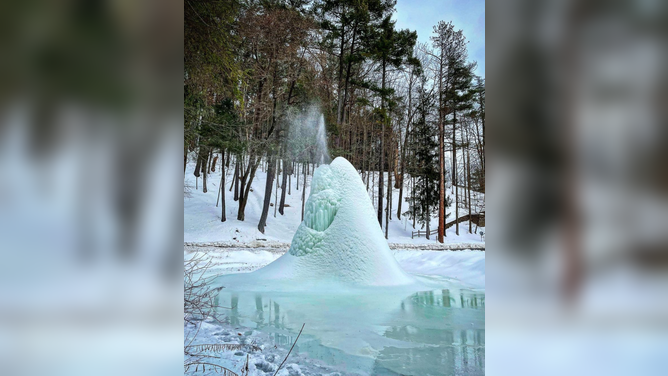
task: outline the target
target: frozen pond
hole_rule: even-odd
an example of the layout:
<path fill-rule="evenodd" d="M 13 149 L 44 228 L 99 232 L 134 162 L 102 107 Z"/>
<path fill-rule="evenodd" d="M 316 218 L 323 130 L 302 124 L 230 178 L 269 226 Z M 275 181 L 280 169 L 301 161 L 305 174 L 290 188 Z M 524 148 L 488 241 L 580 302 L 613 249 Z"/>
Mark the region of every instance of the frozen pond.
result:
<path fill-rule="evenodd" d="M 388 375 L 483 375 L 485 360 L 485 299 L 484 288 L 472 288 L 465 283 L 452 280 L 449 288 L 443 289 L 406 293 L 390 289 L 378 289 L 341 292 L 324 290 L 293 292 L 234 291 L 232 286 L 228 286 L 220 292 L 217 303 L 222 307 L 220 313 L 228 318 L 232 326 L 265 333 L 272 343 L 266 345 L 289 349 L 301 327 L 305 323 L 304 330 L 291 356 L 298 355 L 322 361 L 343 374 Z M 395 256 L 403 267 L 415 274 L 431 274 L 431 269 L 448 268 L 448 259 L 463 269 L 469 259 L 484 262 L 484 252 L 469 252 L 400 251 Z M 223 273 L 234 273 L 238 270 L 222 268 Z M 425 265 L 425 270 L 415 269 L 418 264 Z M 259 260 L 250 269 L 261 267 Z M 264 258 L 267 263 L 277 256 Z M 233 256 L 232 260 L 238 265 L 239 259 Z"/>
<path fill-rule="evenodd" d="M 268 333 L 276 346 L 290 346 L 303 323 L 306 325 L 294 351 L 308 353 L 309 357 L 321 360 L 346 372 L 379 375 L 484 375 L 484 346 L 485 342 L 484 311 L 485 298 L 483 292 L 468 290 L 443 290 L 419 292 L 403 298 L 391 295 L 379 294 L 370 295 L 362 294 L 296 294 L 280 293 L 268 294 L 222 291 L 219 297 L 219 305 L 234 308 L 220 312 L 228 315 L 231 324 Z"/>

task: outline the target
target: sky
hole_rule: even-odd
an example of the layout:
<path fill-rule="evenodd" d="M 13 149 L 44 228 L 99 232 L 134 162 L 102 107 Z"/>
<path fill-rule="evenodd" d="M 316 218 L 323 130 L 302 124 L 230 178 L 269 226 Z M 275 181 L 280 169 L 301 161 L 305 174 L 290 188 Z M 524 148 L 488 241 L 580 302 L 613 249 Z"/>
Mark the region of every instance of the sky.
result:
<path fill-rule="evenodd" d="M 456 29 L 461 29 L 469 42 L 468 47 L 469 61 L 475 61 L 479 64 L 474 74 L 485 78 L 485 0 L 397 0 L 396 11 L 393 18 L 397 21 L 397 28 L 415 30 L 418 34 L 418 41 L 424 43 L 431 43 L 429 38 L 433 32 L 433 27 L 440 21 L 452 21 Z"/>

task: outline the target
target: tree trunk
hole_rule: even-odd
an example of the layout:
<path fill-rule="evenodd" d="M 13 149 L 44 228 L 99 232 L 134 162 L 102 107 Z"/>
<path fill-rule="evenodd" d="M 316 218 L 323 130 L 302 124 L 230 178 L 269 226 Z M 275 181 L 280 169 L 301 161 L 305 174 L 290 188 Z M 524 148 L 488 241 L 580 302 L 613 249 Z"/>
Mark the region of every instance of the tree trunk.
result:
<path fill-rule="evenodd" d="M 229 192 L 233 192 L 232 191 L 237 180 L 238 172 L 238 167 L 236 167 L 233 176 L 233 180 L 231 185 L 229 189 Z M 229 167 L 229 159 L 231 158 L 231 154 L 228 154 L 227 162 Z M 235 164 L 236 166 L 236 161 Z M 236 195 L 236 192 L 235 193 Z"/>
<path fill-rule="evenodd" d="M 269 159 L 267 171 L 267 175 L 265 187 L 264 200 L 263 207 L 260 219 L 258 226 L 259 231 L 264 234 L 268 212 L 269 206 L 270 206 L 271 196 L 273 186 L 275 170 L 275 165 L 274 160 L 272 155 Z"/>
<path fill-rule="evenodd" d="M 286 184 L 289 188 L 288 177 L 288 170 L 287 166 L 292 166 L 292 165 L 291 161 L 284 161 L 284 165 L 282 175 L 282 189 L 280 203 L 278 210 L 281 215 L 284 215 L 284 209 L 286 194 Z"/>
<path fill-rule="evenodd" d="M 399 194 L 399 198 L 397 210 L 397 219 L 400 220 L 401 218 L 401 213 L 403 196 L 405 168 L 406 150 L 408 146 L 408 141 L 410 132 L 410 128 L 412 117 L 412 80 L 409 76 L 408 109 L 409 113 L 408 120 L 406 125 L 406 129 L 405 136 L 401 152 L 400 171 Z"/>
<path fill-rule="evenodd" d="M 386 216 L 385 223 L 386 223 L 385 230 L 385 238 L 388 239 L 390 218 L 391 211 L 392 183 L 392 175 L 388 168 L 387 194 L 387 200 L 385 218 Z"/>
<path fill-rule="evenodd" d="M 374 171 L 371 172 L 372 176 L 372 184 L 371 188 L 372 194 L 372 202 L 375 202 L 375 190 L 376 172 Z"/>
<path fill-rule="evenodd" d="M 482 135 L 482 142 L 481 165 L 481 178 L 482 176 L 481 192 L 484 193 L 485 191 L 485 171 L 486 166 L 485 161 L 485 117 L 484 111 L 481 111 Z M 483 99 L 481 95 L 480 100 L 480 104 L 482 110 L 485 104 Z"/>
<path fill-rule="evenodd" d="M 251 167 L 250 163 L 250 159 L 249 161 L 249 165 L 245 168 L 246 171 L 239 176 L 239 191 L 238 200 L 241 202 L 243 199 L 244 194 L 246 185 L 246 180 L 249 176 Z"/>
<path fill-rule="evenodd" d="M 345 45 L 345 28 L 342 21 L 341 33 L 340 37 L 339 60 L 338 85 L 337 96 L 338 96 L 337 111 L 337 131 L 340 131 L 341 121 L 342 123 L 343 93 L 343 72 L 344 64 L 343 64 Z M 339 140 L 340 138 L 337 137 L 337 147 L 340 147 Z"/>
<path fill-rule="evenodd" d="M 275 195 L 274 199 L 274 218 L 276 218 L 276 216 L 278 205 L 278 196 L 279 184 L 279 180 L 280 179 L 276 178 L 276 187 L 274 195 Z M 280 160 L 276 160 L 276 173 L 278 174 L 282 172 L 279 168 Z"/>
<path fill-rule="evenodd" d="M 456 111 L 453 111 L 453 117 L 454 115 L 452 130 L 452 136 L 451 140 L 452 146 L 452 168 L 451 179 L 453 186 L 456 185 L 456 130 Z"/>
<path fill-rule="evenodd" d="M 439 107 L 438 109 L 439 113 L 438 117 L 439 131 L 439 187 L 438 191 L 439 195 L 439 208 L 438 215 L 439 219 L 438 230 L 438 242 L 443 243 L 445 234 L 445 201 L 446 197 L 445 182 L 444 140 L 445 135 L 444 130 L 444 124 L 442 90 L 443 62 L 441 57 L 441 61 L 439 67 Z"/>
<path fill-rule="evenodd" d="M 459 215 L 459 199 L 457 181 L 457 171 L 456 169 L 457 163 L 456 159 L 457 155 L 456 148 L 457 150 L 456 143 L 456 123 L 457 125 L 456 111 L 453 111 L 453 122 L 452 145 L 453 169 L 453 185 L 455 185 L 455 219 L 458 219 Z M 460 236 L 459 235 L 459 222 L 456 222 L 456 235 Z"/>
<path fill-rule="evenodd" d="M 353 59 L 349 57 L 347 64 L 345 80 L 344 89 L 343 105 L 345 106 L 348 98 L 348 89 L 351 71 L 351 68 Z M 357 33 L 357 23 L 353 26 L 353 30 L 352 41 L 350 47 L 350 51 L 349 56 L 353 55 L 355 46 Z M 343 114 L 342 117 L 341 122 L 344 123 Z"/>
<path fill-rule="evenodd" d="M 392 167 L 394 178 L 394 188 L 399 190 L 399 185 L 400 181 L 399 172 L 400 171 L 399 166 L 399 143 L 395 138 L 396 136 L 392 128 L 391 132 L 393 151 L 391 159 L 392 159 Z M 399 140 L 401 135 L 399 133 Z"/>
<path fill-rule="evenodd" d="M 221 165 L 221 180 L 219 186 L 219 190 L 218 190 L 216 206 L 217 208 L 219 205 L 221 192 L 223 192 L 223 196 L 225 195 L 224 190 L 225 188 L 223 182 L 223 178 L 224 172 Z"/>
<path fill-rule="evenodd" d="M 430 220 L 431 216 L 428 204 L 425 204 L 427 210 L 423 212 L 426 213 L 426 239 L 430 239 Z M 428 192 L 429 190 L 429 179 L 425 176 L 426 181 L 425 182 L 427 190 Z"/>
<path fill-rule="evenodd" d="M 302 198 L 301 217 L 301 221 L 305 220 L 304 219 L 305 198 L 306 190 L 306 176 L 308 169 L 306 165 L 306 163 L 303 167 L 304 176 L 303 179 L 302 194 Z"/>
<path fill-rule="evenodd" d="M 201 154 L 201 149 L 197 154 L 197 160 L 194 172 L 193 173 L 196 178 L 198 178 L 200 175 L 202 159 Z"/>
<path fill-rule="evenodd" d="M 208 165 L 209 153 L 210 152 L 206 151 L 202 154 L 204 154 L 203 160 L 201 165 L 202 169 L 203 185 L 203 193 L 207 193 L 208 192 L 207 185 L 207 180 L 208 170 L 209 166 Z"/>
<path fill-rule="evenodd" d="M 369 163 L 367 155 L 367 128 L 368 127 L 364 126 L 364 130 L 363 149 L 363 154 L 364 158 L 362 162 L 363 165 L 367 167 L 365 169 L 366 171 L 366 187 L 367 193 L 369 190 Z"/>
<path fill-rule="evenodd" d="M 381 139 L 379 151 L 380 152 L 379 165 L 378 195 L 378 205 L 377 212 L 379 224 L 382 228 L 383 197 L 383 179 L 384 157 L 384 144 L 385 126 L 384 111 L 383 112 L 383 118 L 381 124 Z M 385 77 L 385 63 L 383 60 L 382 69 L 382 86 L 381 105 L 381 109 L 384 110 Z"/>
<path fill-rule="evenodd" d="M 466 164 L 467 174 L 467 187 L 468 199 L 469 217 L 470 217 L 472 213 L 471 192 L 471 186 L 470 165 L 470 155 L 468 149 L 467 151 L 467 160 Z M 472 233 L 472 225 L 470 220 L 469 223 L 469 233 Z"/>
<path fill-rule="evenodd" d="M 413 177 L 411 178 L 412 182 L 411 195 L 414 195 L 415 185 L 415 177 Z M 413 210 L 413 222 L 412 226 L 414 230 L 416 226 L 416 219 L 415 210 Z M 417 204 L 416 203 L 416 201 L 414 197 L 413 198 L 413 205 Z"/>
<path fill-rule="evenodd" d="M 388 183 L 386 211 L 387 211 L 386 216 L 386 223 L 389 228 L 389 224 L 392 219 L 392 199 L 393 193 L 392 189 L 393 185 L 392 179 L 393 181 L 392 174 L 394 173 L 389 171 L 389 166 L 394 166 L 395 155 L 391 154 L 393 155 L 388 155 Z M 390 145 L 394 145 L 393 139 L 394 137 L 393 132 L 390 128 L 389 143 Z"/>
<path fill-rule="evenodd" d="M 260 161 L 256 161 L 252 155 L 249 158 L 249 166 L 247 167 L 247 171 L 242 178 L 241 183 L 240 195 L 239 200 L 239 207 L 237 219 L 241 221 L 245 221 L 245 209 L 250 191 L 254 178 L 256 171 L 260 164 Z"/>
<path fill-rule="evenodd" d="M 221 180 L 220 185 L 221 189 L 220 189 L 222 197 L 221 202 L 221 222 L 225 222 L 226 220 L 226 212 L 225 189 L 225 167 L 224 169 L 225 161 L 225 153 L 224 149 L 221 153 L 221 166 L 220 170 L 221 174 Z"/>
<path fill-rule="evenodd" d="M 210 172 L 215 172 L 216 170 L 216 164 L 219 157 L 220 156 L 215 156 L 212 161 L 211 165 Z M 224 159 L 224 155 L 222 155 L 223 160 Z M 224 166 L 221 166 L 221 170 L 222 168 Z"/>
<path fill-rule="evenodd" d="M 242 205 L 244 201 L 243 200 L 245 189 L 246 180 L 250 173 L 250 158 L 249 160 L 249 164 L 246 168 L 246 171 L 240 170 L 240 172 L 238 184 L 239 185 L 238 198 L 239 205 L 238 210 L 238 218 L 241 217 Z"/>
<path fill-rule="evenodd" d="M 240 166 L 241 160 L 240 156 L 238 156 L 236 161 L 235 162 L 235 171 L 234 192 L 234 201 L 238 201 L 239 199 L 239 181 L 241 176 L 240 175 Z"/>

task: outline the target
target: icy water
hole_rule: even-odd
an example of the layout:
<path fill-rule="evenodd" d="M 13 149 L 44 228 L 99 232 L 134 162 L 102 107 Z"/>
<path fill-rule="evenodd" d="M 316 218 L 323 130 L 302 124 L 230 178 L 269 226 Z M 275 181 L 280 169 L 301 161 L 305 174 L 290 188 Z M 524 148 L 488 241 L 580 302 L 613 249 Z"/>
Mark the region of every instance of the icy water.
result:
<path fill-rule="evenodd" d="M 306 326 L 292 353 L 307 353 L 309 357 L 320 360 L 346 373 L 372 375 L 483 375 L 485 360 L 485 327 L 484 318 L 485 298 L 484 291 L 451 288 L 406 294 L 383 290 L 349 292 L 327 291 L 290 293 L 282 292 L 265 293 L 222 290 L 218 298 L 218 305 L 231 308 L 220 311 L 228 317 L 232 325 L 254 329 L 268 334 L 276 346 L 289 348 L 304 322 Z"/>

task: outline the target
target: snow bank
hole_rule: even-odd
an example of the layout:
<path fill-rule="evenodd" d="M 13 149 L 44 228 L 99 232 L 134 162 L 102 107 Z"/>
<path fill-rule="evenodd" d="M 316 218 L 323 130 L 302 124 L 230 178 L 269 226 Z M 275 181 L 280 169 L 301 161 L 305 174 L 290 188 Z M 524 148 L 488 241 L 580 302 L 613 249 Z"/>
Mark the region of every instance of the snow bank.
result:
<path fill-rule="evenodd" d="M 403 250 L 394 252 L 394 257 L 405 271 L 414 275 L 433 276 L 439 276 L 457 280 L 462 283 L 463 287 L 467 287 L 477 289 L 485 289 L 485 252 L 471 250 L 457 251 L 459 252 L 443 251 Z"/>

